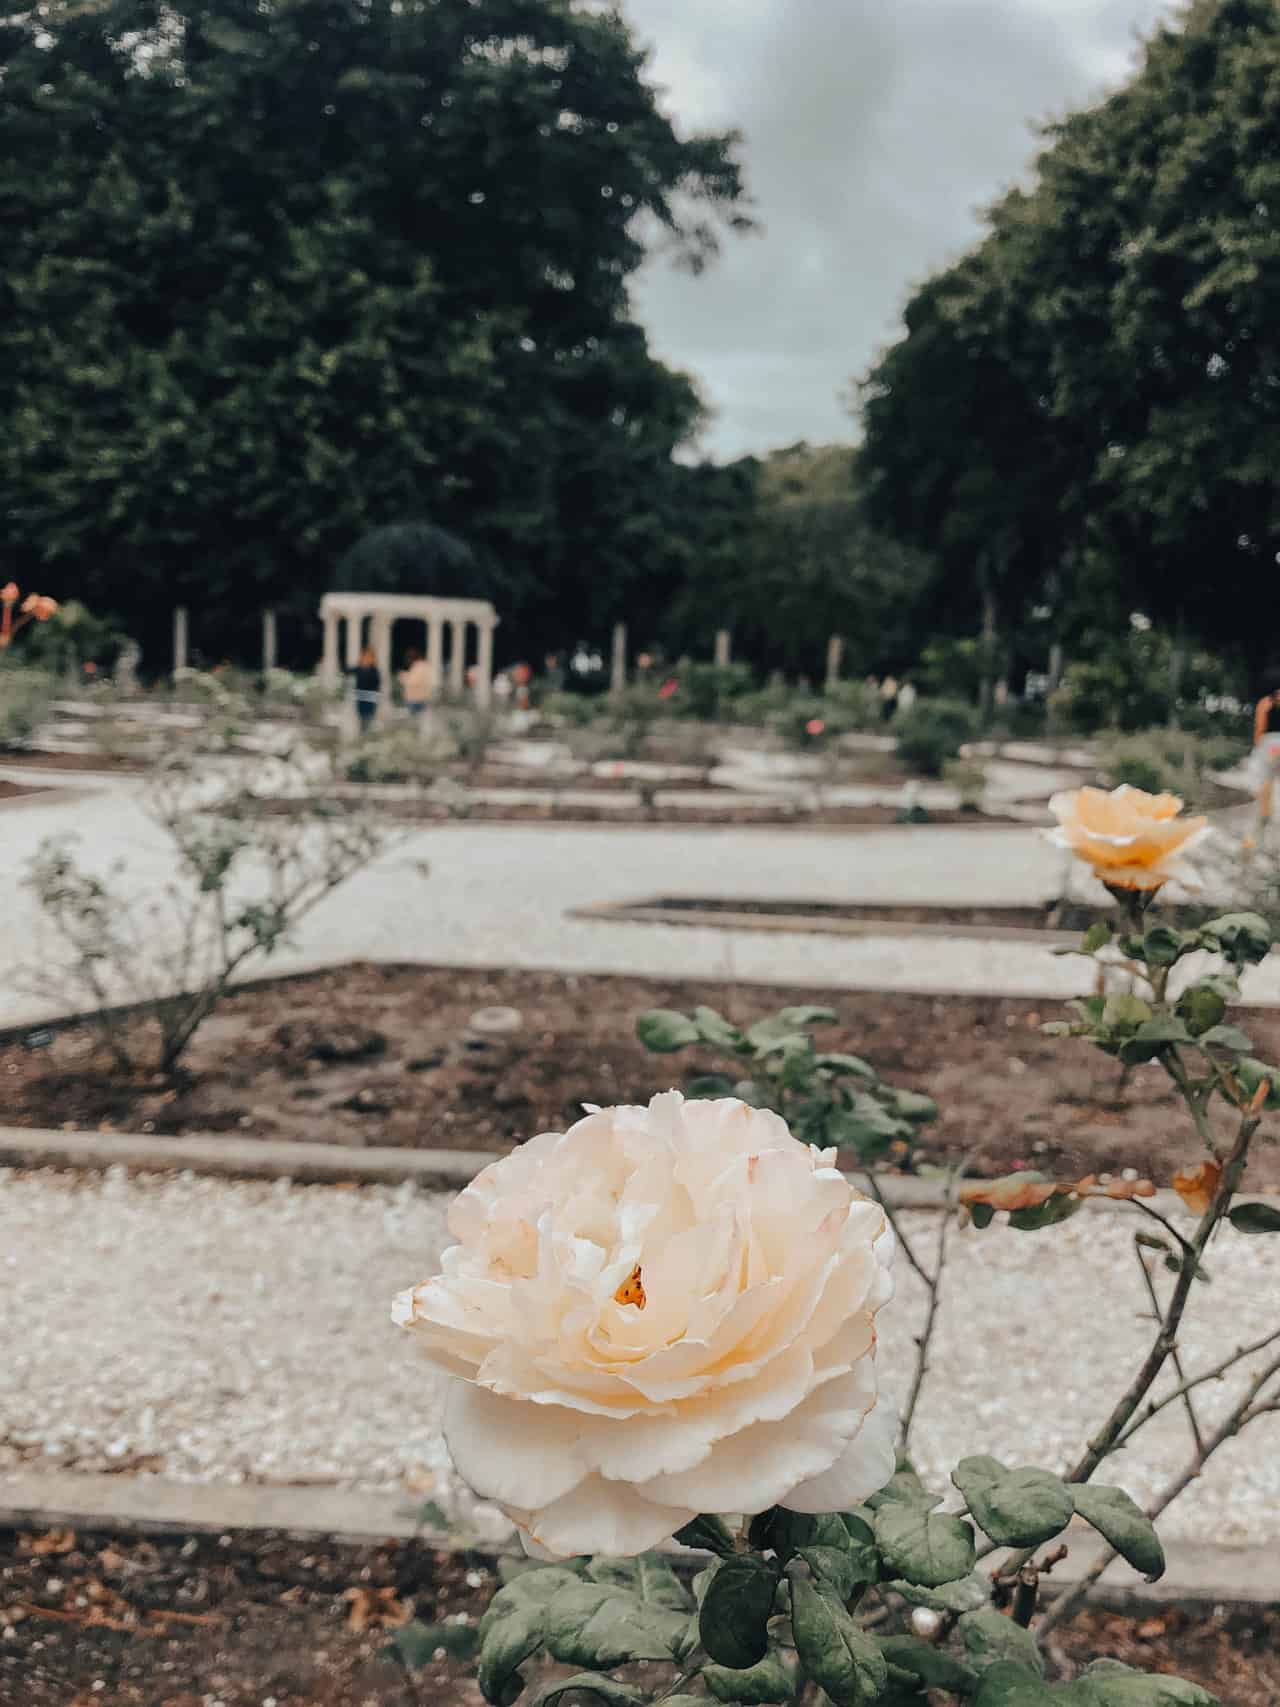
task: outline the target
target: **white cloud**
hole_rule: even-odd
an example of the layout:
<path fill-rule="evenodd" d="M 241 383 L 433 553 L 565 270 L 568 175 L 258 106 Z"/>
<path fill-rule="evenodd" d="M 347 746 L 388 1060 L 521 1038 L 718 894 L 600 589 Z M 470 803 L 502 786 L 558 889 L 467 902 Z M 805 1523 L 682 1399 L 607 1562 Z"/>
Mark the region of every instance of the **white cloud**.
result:
<path fill-rule="evenodd" d="M 657 260 L 636 281 L 635 302 L 661 357 L 695 374 L 716 414 L 705 448 L 720 458 L 795 441 L 847 439 L 853 429 L 839 397 L 892 332 L 911 287 L 974 240 L 978 211 L 1027 169 L 1035 151 L 1034 123 L 1079 105 L 1124 76 L 1137 38 L 1167 11 L 1165 0 L 623 0 L 640 41 L 653 48 L 650 75 L 681 128 L 739 128 L 745 133 L 744 160 L 764 235 L 728 241 L 721 261 L 694 279 Z"/>

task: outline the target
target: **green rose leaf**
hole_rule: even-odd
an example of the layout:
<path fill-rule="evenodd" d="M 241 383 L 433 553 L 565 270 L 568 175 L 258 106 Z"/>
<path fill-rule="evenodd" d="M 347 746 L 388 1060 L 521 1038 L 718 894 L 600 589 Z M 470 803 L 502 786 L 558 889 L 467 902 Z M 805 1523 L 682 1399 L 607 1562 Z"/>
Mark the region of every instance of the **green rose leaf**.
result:
<path fill-rule="evenodd" d="M 941 1515 L 917 1503 L 891 1502 L 878 1508 L 875 1520 L 876 1541 L 887 1565 L 909 1581 L 929 1587 L 937 1587 L 969 1574 L 975 1562 L 975 1550 L 972 1526 L 957 1517 Z"/>
<path fill-rule="evenodd" d="M 552 1656 L 563 1663 L 602 1669 L 639 1660 L 671 1660 L 680 1652 L 690 1625 L 688 1615 L 645 1603 L 636 1595 L 609 1584 L 576 1580 L 560 1589 L 546 1610 L 544 1629 L 545 1644 Z"/>
<path fill-rule="evenodd" d="M 1098 920 L 1087 929 L 1081 939 L 1081 950 L 1086 954 L 1095 954 L 1110 943 L 1114 934 L 1112 924 L 1106 920 Z"/>
<path fill-rule="evenodd" d="M 842 1513 L 840 1519 L 848 1537 L 844 1548 L 853 1573 L 855 1585 L 878 1583 L 881 1575 L 881 1560 L 872 1525 L 853 1513 Z"/>
<path fill-rule="evenodd" d="M 906 1635 L 878 1638 L 881 1651 L 891 1665 L 911 1673 L 926 1687 L 966 1695 L 972 1693 L 978 1682 L 978 1675 L 970 1667 L 934 1645 Z"/>
<path fill-rule="evenodd" d="M 778 1577 L 761 1559 L 748 1555 L 738 1555 L 724 1561 L 711 1580 L 701 1604 L 699 1629 L 702 1645 L 713 1662 L 740 1671 L 757 1665 L 768 1653 L 768 1620 L 772 1614 Z"/>
<path fill-rule="evenodd" d="M 792 1628 L 799 1660 L 806 1676 L 823 1689 L 836 1707 L 860 1707 L 875 1700 L 885 1689 L 888 1679 L 887 1663 L 874 1639 L 858 1627 L 850 1616 L 809 1581 L 792 1580 Z"/>
<path fill-rule="evenodd" d="M 892 1092 L 892 1105 L 894 1113 L 915 1125 L 922 1125 L 937 1119 L 939 1110 L 935 1100 L 921 1093 L 900 1089 Z"/>
<path fill-rule="evenodd" d="M 814 1062 L 814 1066 L 839 1074 L 846 1074 L 873 1082 L 878 1078 L 875 1070 L 865 1061 L 858 1057 L 838 1052 L 817 1053 Z"/>
<path fill-rule="evenodd" d="M 1043 1669 L 1037 1646 L 1030 1632 L 991 1606 L 960 1617 L 957 1627 L 965 1649 L 971 1660 L 982 1670 L 1001 1662 L 1009 1662 L 1038 1676 Z"/>
<path fill-rule="evenodd" d="M 1246 1234 L 1256 1235 L 1280 1233 L 1280 1209 L 1264 1202 L 1247 1202 L 1234 1206 L 1228 1213 L 1228 1219 L 1236 1230 Z"/>
<path fill-rule="evenodd" d="M 583 1672 L 552 1684 L 538 1696 L 538 1707 L 556 1707 L 567 1695 L 577 1692 L 588 1693 L 605 1702 L 608 1707 L 637 1707 L 648 1699 L 647 1693 L 634 1686 L 618 1682 L 606 1675 L 593 1672 Z"/>
<path fill-rule="evenodd" d="M 714 1100 L 735 1095 L 734 1083 L 727 1075 L 710 1074 L 696 1076 L 685 1086 L 685 1096 L 691 1100 Z"/>
<path fill-rule="evenodd" d="M 1127 1064 L 1133 1065 L 1154 1059 L 1173 1045 L 1192 1042 L 1191 1034 L 1182 1019 L 1173 1014 L 1158 1014 L 1140 1024 L 1133 1036 L 1121 1046 L 1121 1060 Z"/>
<path fill-rule="evenodd" d="M 1176 1005 L 1177 1011 L 1194 1037 L 1199 1037 L 1210 1031 L 1223 1021 L 1227 1008 L 1226 999 L 1220 990 L 1208 984 L 1196 984 L 1183 992 Z"/>
<path fill-rule="evenodd" d="M 1197 933 L 1184 933 L 1165 923 L 1157 923 L 1147 929 L 1143 937 L 1143 957 L 1149 966 L 1172 966 L 1180 957 L 1198 944 Z"/>
<path fill-rule="evenodd" d="M 1001 1660 L 984 1671 L 979 1687 L 970 1707 L 1056 1707 L 1062 1691 L 1052 1692 L 1044 1685 L 1036 1671 L 1021 1664 Z"/>
<path fill-rule="evenodd" d="M 390 1649 L 409 1670 L 417 1670 L 429 1664 L 440 1649 L 453 1658 L 468 1659 L 476 1652 L 479 1638 L 476 1626 L 433 1623 L 429 1624 L 414 1620 L 391 1633 Z"/>
<path fill-rule="evenodd" d="M 979 1610 L 990 1604 L 991 1584 L 980 1575 L 973 1574 L 932 1589 L 899 1580 L 891 1581 L 888 1586 L 910 1604 L 927 1607 L 933 1610 L 951 1612 L 958 1615 Z"/>
<path fill-rule="evenodd" d="M 746 1042 L 744 1033 L 713 1009 L 700 1005 L 694 1010 L 693 1020 L 700 1038 L 710 1045 L 735 1051 L 741 1049 Z"/>
<path fill-rule="evenodd" d="M 589 1560 L 586 1569 L 586 1576 L 593 1581 L 622 1589 L 627 1592 L 638 1592 L 638 1567 L 636 1559 L 626 1558 L 596 1557 Z"/>
<path fill-rule="evenodd" d="M 1247 1054 L 1253 1046 L 1248 1036 L 1238 1027 L 1228 1024 L 1216 1024 L 1198 1036 L 1198 1040 L 1203 1047 L 1220 1047 L 1239 1054 Z"/>
<path fill-rule="evenodd" d="M 1065 1193 L 1059 1193 L 1037 1206 L 1011 1211 L 1009 1217 L 1009 1227 L 1021 1231 L 1038 1231 L 1070 1219 L 1083 1208 L 1083 1200 Z"/>
<path fill-rule="evenodd" d="M 804 1030 L 815 1025 L 837 1023 L 838 1016 L 834 1009 L 817 1005 L 800 1005 L 783 1008 L 776 1017 L 778 1021 L 786 1030 L 793 1031 Z"/>
<path fill-rule="evenodd" d="M 1057 1535 L 1070 1523 L 1074 1510 L 1070 1493 L 1058 1478 L 1046 1470 L 1032 1468 L 1008 1469 L 992 1456 L 974 1456 L 962 1460 L 951 1478 L 964 1497 L 976 1522 L 993 1541 L 1002 1546 L 1035 1547 Z"/>
<path fill-rule="evenodd" d="M 742 1670 L 713 1665 L 705 1665 L 701 1674 L 709 1692 L 717 1701 L 742 1703 L 744 1707 L 765 1707 L 769 1704 L 789 1701 L 797 1688 L 794 1670 L 778 1649 L 773 1648 L 758 1665 Z"/>
<path fill-rule="evenodd" d="M 896 1503 L 921 1506 L 930 1511 L 941 1502 L 941 1496 L 929 1491 L 912 1468 L 897 1469 L 886 1485 L 869 1498 L 866 1505 L 873 1515 L 883 1506 Z"/>
<path fill-rule="evenodd" d="M 692 1609 L 693 1603 L 690 1595 L 665 1558 L 653 1551 L 639 1555 L 635 1561 L 638 1589 L 642 1600 L 647 1604 L 688 1614 Z"/>
<path fill-rule="evenodd" d="M 843 1548 L 826 1546 L 812 1546 L 799 1548 L 797 1556 L 805 1562 L 818 1580 L 833 1589 L 841 1603 L 850 1600 L 859 1581 L 850 1558 Z"/>
<path fill-rule="evenodd" d="M 1219 1707 L 1218 1700 L 1199 1686 L 1172 1676 L 1141 1673 L 1113 1661 L 1096 1661 L 1072 1684 L 1054 1691 L 1052 1697 L 1053 1707 Z"/>
<path fill-rule="evenodd" d="M 674 1539 L 684 1546 L 714 1553 L 722 1557 L 729 1557 L 735 1552 L 735 1543 L 732 1533 L 720 1518 L 712 1515 L 701 1515 L 675 1533 Z"/>
<path fill-rule="evenodd" d="M 642 1044 L 653 1053 L 671 1053 L 699 1041 L 701 1034 L 692 1020 L 675 1011 L 656 1009 L 642 1014 L 637 1021 L 637 1035 Z"/>
<path fill-rule="evenodd" d="M 1164 1551 L 1151 1521 L 1123 1489 L 1089 1484 L 1072 1484 L 1071 1492 L 1076 1512 L 1099 1532 L 1122 1557 L 1150 1581 L 1154 1581 L 1164 1574 L 1166 1566 Z"/>
<path fill-rule="evenodd" d="M 514 1578 L 495 1595 L 479 1624 L 480 1648 L 477 1677 L 482 1694 L 495 1707 L 511 1707 L 523 1689 L 523 1679 L 517 1668 L 542 1645 L 549 1605 L 565 1586 L 582 1583 L 574 1572 L 558 1567 L 531 1569 Z"/>
<path fill-rule="evenodd" d="M 1265 918 L 1255 912 L 1241 912 L 1224 915 L 1208 922 L 1201 929 L 1201 939 L 1207 947 L 1219 949 L 1234 965 L 1258 964 L 1267 957 L 1272 945 L 1272 930 Z"/>
<path fill-rule="evenodd" d="M 1234 1064 L 1235 1076 L 1244 1094 L 1251 1098 L 1257 1092 L 1260 1085 L 1265 1081 L 1269 1087 L 1264 1106 L 1269 1109 L 1280 1107 L 1280 1069 L 1269 1065 L 1255 1058 L 1243 1057 Z"/>
<path fill-rule="evenodd" d="M 1153 1010 L 1147 1002 L 1129 993 L 1116 993 L 1106 999 L 1101 1016 L 1101 1024 L 1106 1028 L 1120 1035 L 1132 1035 L 1140 1026 L 1153 1017 Z"/>

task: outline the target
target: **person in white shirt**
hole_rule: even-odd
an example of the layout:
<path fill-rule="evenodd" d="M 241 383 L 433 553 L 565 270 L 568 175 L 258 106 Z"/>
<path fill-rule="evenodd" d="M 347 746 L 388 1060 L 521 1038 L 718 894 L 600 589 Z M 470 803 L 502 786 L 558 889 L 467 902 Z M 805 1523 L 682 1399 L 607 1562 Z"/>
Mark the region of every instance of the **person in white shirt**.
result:
<path fill-rule="evenodd" d="M 415 649 L 407 654 L 406 667 L 400 672 L 399 677 L 406 707 L 411 717 L 417 718 L 421 716 L 433 696 L 434 689 L 433 674 L 430 666 Z"/>

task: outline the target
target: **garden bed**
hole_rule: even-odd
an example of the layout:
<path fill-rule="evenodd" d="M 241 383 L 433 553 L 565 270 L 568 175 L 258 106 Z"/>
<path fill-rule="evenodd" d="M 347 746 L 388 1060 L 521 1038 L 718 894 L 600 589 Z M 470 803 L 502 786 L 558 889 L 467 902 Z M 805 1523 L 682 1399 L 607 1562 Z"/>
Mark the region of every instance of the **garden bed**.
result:
<path fill-rule="evenodd" d="M 819 1033 L 824 1047 L 863 1055 L 892 1083 L 925 1091 L 942 1107 L 941 1120 L 924 1132 L 923 1160 L 971 1157 L 975 1171 L 996 1176 L 1026 1163 L 1069 1177 L 1132 1166 L 1165 1185 L 1194 1148 L 1163 1073 L 1154 1064 L 1133 1070 L 1122 1088 L 1117 1068 L 1084 1043 L 1044 1038 L 1040 1025 L 1067 1012 L 1057 1001 L 767 988 L 721 982 L 359 965 L 241 990 L 230 998 L 196 1038 L 179 1085 L 123 1077 L 109 1065 L 89 1027 L 62 1028 L 48 1043 L 37 1033 L 0 1046 L 5 1122 L 16 1126 L 169 1134 L 230 1132 L 238 1137 L 495 1152 L 577 1118 L 583 1102 L 634 1102 L 724 1064 L 709 1048 L 655 1057 L 635 1040 L 635 1017 L 645 1009 L 711 1007 L 747 1024 L 789 1003 L 813 1002 L 832 1006 L 842 1018 Z M 1280 1056 L 1280 1010 L 1255 1010 L 1238 1016 L 1264 1060 Z M 478 1009 L 516 1008 L 519 1028 L 506 1034 L 475 1034 L 469 1022 Z M 1280 1148 L 1260 1148 L 1248 1182 L 1254 1190 L 1280 1186 Z"/>
<path fill-rule="evenodd" d="M 1025 824 L 1026 820 L 966 809 L 930 810 L 924 819 L 904 819 L 900 809 L 888 806 L 846 806 L 812 807 L 783 795 L 767 805 L 735 800 L 731 790 L 708 788 L 704 793 L 715 798 L 716 804 L 701 805 L 696 801 L 656 804 L 648 809 L 639 802 L 619 807 L 560 798 L 560 790 L 546 789 L 545 798 L 521 803 L 468 802 L 463 812 L 444 802 L 428 799 L 376 800 L 378 811 L 405 821 L 448 821 L 463 816 L 470 822 L 606 823 L 612 825 L 694 825 L 829 828 L 964 826 L 974 827 L 1016 823 Z M 612 783 L 606 792 L 615 794 L 633 791 Z M 576 784 L 565 785 L 563 793 L 577 793 Z"/>
<path fill-rule="evenodd" d="M 453 1621 L 451 1645 L 463 1643 L 497 1584 L 491 1561 L 413 1544 L 357 1546 L 265 1536 L 135 1538 L 131 1536 L 22 1531 L 0 1536 L 0 1707 L 276 1707 L 482 1707 L 468 1658 L 444 1656 L 410 1677 L 388 1654 L 391 1625 L 410 1616 L 427 1625 Z M 1211 1614 L 1154 1610 L 1133 1617 L 1093 1610 L 1060 1631 L 1054 1642 L 1068 1658 L 1084 1660 L 1100 1653 L 1152 1671 L 1177 1673 L 1205 1686 L 1231 1707 L 1271 1707 L 1280 1691 L 1280 1616 L 1274 1610 L 1215 1608 Z"/>
<path fill-rule="evenodd" d="M 38 785 L 24 784 L 0 778 L 0 801 L 49 792 L 48 788 L 43 788 Z"/>

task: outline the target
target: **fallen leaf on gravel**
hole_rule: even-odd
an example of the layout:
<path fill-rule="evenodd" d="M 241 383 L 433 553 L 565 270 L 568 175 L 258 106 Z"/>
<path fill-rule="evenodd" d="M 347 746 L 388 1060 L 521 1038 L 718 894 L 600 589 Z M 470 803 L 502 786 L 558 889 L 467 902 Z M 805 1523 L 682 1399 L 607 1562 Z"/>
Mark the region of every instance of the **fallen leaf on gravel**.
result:
<path fill-rule="evenodd" d="M 1138 1639 L 1145 1641 L 1152 1641 L 1164 1635 L 1168 1627 L 1166 1621 L 1158 1616 L 1146 1620 L 1137 1626 L 1135 1634 Z"/>
<path fill-rule="evenodd" d="M 1206 1213 L 1216 1195 L 1221 1177 L 1221 1165 L 1215 1161 L 1204 1161 L 1193 1167 L 1184 1167 L 1173 1176 L 1173 1188 L 1191 1212 L 1198 1215 Z"/>
<path fill-rule="evenodd" d="M 20 1541 L 20 1551 L 35 1556 L 59 1555 L 71 1552 L 76 1547 L 76 1533 L 70 1529 L 58 1529 L 36 1536 L 23 1536 Z"/>
<path fill-rule="evenodd" d="M 373 1589 L 354 1587 L 345 1591 L 343 1598 L 349 1602 L 347 1626 L 355 1634 L 361 1634 L 370 1629 L 379 1630 L 400 1628 L 409 1622 L 413 1613 L 413 1603 L 399 1600 L 391 1587 Z"/>
<path fill-rule="evenodd" d="M 965 1204 L 985 1204 L 996 1210 L 1014 1210 L 1039 1207 L 1055 1195 L 1073 1190 L 1073 1186 L 1046 1180 L 1037 1173 L 1012 1174 L 992 1181 L 965 1186 L 960 1193 L 960 1201 Z"/>
<path fill-rule="evenodd" d="M 1104 1195 L 1110 1199 L 1120 1201 L 1130 1201 L 1137 1198 L 1146 1198 L 1156 1195 L 1156 1188 L 1153 1182 L 1148 1179 L 1129 1180 L 1115 1179 L 1102 1188 L 1091 1186 L 1086 1189 L 1083 1181 L 1079 1188 L 1081 1196 L 1096 1195 Z"/>

